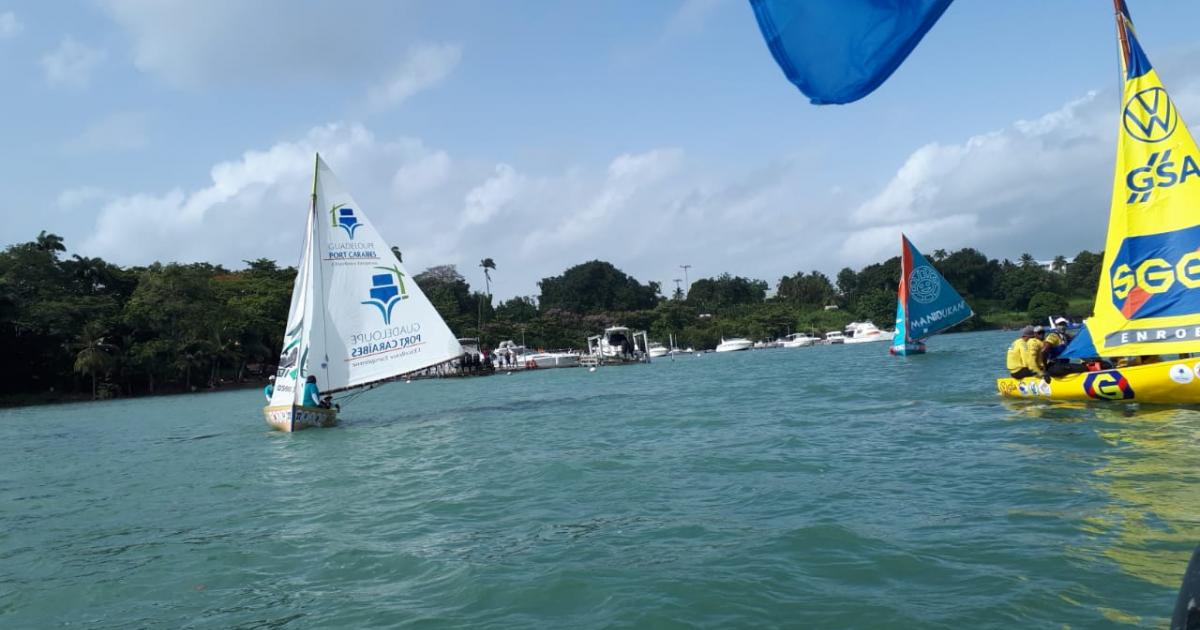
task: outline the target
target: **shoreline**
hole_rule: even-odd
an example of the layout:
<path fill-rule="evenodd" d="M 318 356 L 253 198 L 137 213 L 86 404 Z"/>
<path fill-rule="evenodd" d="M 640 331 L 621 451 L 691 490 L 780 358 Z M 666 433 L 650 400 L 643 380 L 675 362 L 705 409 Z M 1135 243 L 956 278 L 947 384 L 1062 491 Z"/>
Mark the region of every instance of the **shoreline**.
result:
<path fill-rule="evenodd" d="M 225 391 L 257 388 L 262 389 L 268 381 L 257 382 L 227 383 L 215 388 L 198 387 L 190 391 L 180 389 L 135 395 L 92 399 L 89 393 L 46 392 L 0 395 L 0 410 L 51 405 L 64 405 L 86 403 L 97 403 L 194 394 L 215 393 Z"/>

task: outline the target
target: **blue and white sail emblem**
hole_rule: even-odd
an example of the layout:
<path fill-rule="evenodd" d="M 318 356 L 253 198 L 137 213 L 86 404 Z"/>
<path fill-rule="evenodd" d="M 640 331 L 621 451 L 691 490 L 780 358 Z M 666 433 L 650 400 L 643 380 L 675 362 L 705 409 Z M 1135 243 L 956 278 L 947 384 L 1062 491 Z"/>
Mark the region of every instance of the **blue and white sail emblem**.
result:
<path fill-rule="evenodd" d="M 941 292 L 942 278 L 939 273 L 928 265 L 920 265 L 915 268 L 909 276 L 908 283 L 910 295 L 914 301 L 923 304 L 928 304 L 937 300 Z"/>
<path fill-rule="evenodd" d="M 340 204 L 334 206 L 331 210 L 334 220 L 334 226 L 342 228 L 347 234 L 349 239 L 353 240 L 356 229 L 363 224 L 357 220 L 353 209 Z"/>
<path fill-rule="evenodd" d="M 372 285 L 369 291 L 369 299 L 361 303 L 365 305 L 371 305 L 378 308 L 383 319 L 384 325 L 389 325 L 393 307 L 400 302 L 408 298 L 403 280 L 404 274 L 396 267 L 375 267 L 389 273 L 376 274 L 372 275 Z"/>

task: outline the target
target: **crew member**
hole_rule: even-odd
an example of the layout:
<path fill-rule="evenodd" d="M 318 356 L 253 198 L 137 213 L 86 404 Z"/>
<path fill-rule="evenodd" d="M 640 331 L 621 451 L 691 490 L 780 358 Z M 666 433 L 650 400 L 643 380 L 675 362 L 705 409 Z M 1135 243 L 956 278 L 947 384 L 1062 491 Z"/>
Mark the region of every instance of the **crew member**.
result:
<path fill-rule="evenodd" d="M 273 375 L 268 378 L 268 383 L 264 389 L 264 393 L 267 401 L 270 402 L 273 395 L 273 390 L 274 382 L 276 377 Z"/>
<path fill-rule="evenodd" d="M 1034 336 L 1026 341 L 1026 356 L 1025 365 L 1039 375 L 1044 373 L 1045 369 L 1044 353 L 1045 343 L 1045 331 L 1043 327 L 1039 325 L 1034 327 Z"/>
<path fill-rule="evenodd" d="M 1035 371 L 1027 365 L 1027 343 L 1034 335 L 1034 330 L 1032 326 L 1025 326 L 1021 331 L 1021 336 L 1012 342 L 1006 354 L 1006 367 L 1012 378 L 1019 379 L 1037 375 Z"/>
<path fill-rule="evenodd" d="M 315 375 L 311 374 L 307 376 L 303 392 L 303 399 L 302 406 L 315 407 L 320 407 L 320 394 Z"/>

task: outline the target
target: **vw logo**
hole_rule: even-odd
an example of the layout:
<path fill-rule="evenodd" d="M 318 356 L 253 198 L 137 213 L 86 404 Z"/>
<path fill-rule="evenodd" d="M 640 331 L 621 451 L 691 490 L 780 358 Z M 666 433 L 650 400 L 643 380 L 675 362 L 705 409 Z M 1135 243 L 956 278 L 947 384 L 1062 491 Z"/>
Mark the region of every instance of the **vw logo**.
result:
<path fill-rule="evenodd" d="M 1179 118 L 1166 91 L 1159 86 L 1138 92 L 1126 103 L 1123 115 L 1125 131 L 1133 138 L 1142 142 L 1155 143 L 1168 139 L 1176 128 Z"/>
<path fill-rule="evenodd" d="M 940 280 L 937 272 L 927 265 L 923 265 L 914 269 L 908 278 L 909 292 L 913 299 L 922 304 L 927 304 L 936 300 L 940 294 Z"/>

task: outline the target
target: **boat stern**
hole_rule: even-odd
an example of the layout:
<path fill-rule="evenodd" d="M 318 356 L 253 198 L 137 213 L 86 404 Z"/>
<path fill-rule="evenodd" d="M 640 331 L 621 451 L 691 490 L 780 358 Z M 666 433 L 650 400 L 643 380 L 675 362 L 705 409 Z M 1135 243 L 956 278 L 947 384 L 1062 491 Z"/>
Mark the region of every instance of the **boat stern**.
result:
<path fill-rule="evenodd" d="M 337 410 L 318 407 L 290 406 L 268 406 L 263 409 L 264 417 L 268 425 L 274 429 L 286 432 L 291 432 L 309 428 L 325 428 L 335 426 L 337 422 Z"/>

